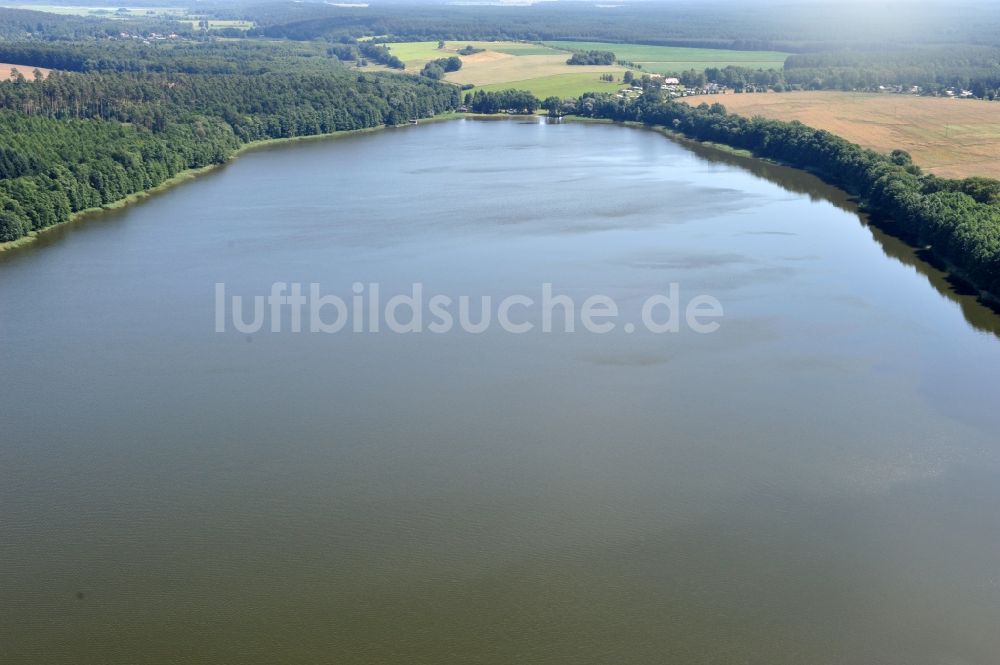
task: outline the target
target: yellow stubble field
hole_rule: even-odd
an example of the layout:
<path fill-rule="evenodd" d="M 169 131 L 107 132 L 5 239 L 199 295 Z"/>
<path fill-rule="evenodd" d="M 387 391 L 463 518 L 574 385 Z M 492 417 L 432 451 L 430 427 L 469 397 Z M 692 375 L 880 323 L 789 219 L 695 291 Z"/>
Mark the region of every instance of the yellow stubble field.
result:
<path fill-rule="evenodd" d="M 684 98 L 688 103 L 721 102 L 729 111 L 746 116 L 758 115 L 768 118 L 789 121 L 797 120 L 808 125 L 826 130 L 866 147 L 884 152 L 899 148 L 910 152 L 915 162 L 928 171 L 944 177 L 965 177 L 977 175 L 1000 178 L 1000 103 L 979 100 L 923 97 L 894 94 L 867 94 L 831 91 L 777 93 L 731 94 L 720 96 Z"/>

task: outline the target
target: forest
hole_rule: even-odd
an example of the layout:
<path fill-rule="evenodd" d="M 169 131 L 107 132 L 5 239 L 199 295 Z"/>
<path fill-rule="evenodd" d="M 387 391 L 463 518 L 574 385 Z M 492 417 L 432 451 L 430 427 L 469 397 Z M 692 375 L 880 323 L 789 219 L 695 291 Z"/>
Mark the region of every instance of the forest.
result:
<path fill-rule="evenodd" d="M 916 86 L 926 93 L 940 93 L 950 88 L 969 90 L 978 98 L 995 99 L 1000 95 L 1000 48 L 962 45 L 945 48 L 922 47 L 918 48 L 874 49 L 859 51 L 840 51 L 825 53 L 793 54 L 786 61 L 783 73 L 783 83 L 789 86 L 810 89 L 873 90 L 881 86 L 900 86 L 906 89 Z"/>
<path fill-rule="evenodd" d="M 751 69 L 732 65 L 722 68 L 708 68 L 702 71 L 688 70 L 677 73 L 685 85 L 696 87 L 712 82 L 740 91 L 749 89 L 802 90 L 878 91 L 886 89 L 924 94 L 937 95 L 965 90 L 977 98 L 994 100 L 1000 97 L 1000 49 L 985 47 L 953 47 L 946 49 L 927 48 L 861 51 L 843 51 L 827 53 L 793 54 L 788 57 L 782 70 Z"/>
<path fill-rule="evenodd" d="M 425 64 L 421 72 L 421 75 L 437 80 L 443 79 L 446 73 L 457 71 L 461 69 L 462 65 L 462 60 L 456 56 L 436 59 Z"/>
<path fill-rule="evenodd" d="M 180 171 L 225 162 L 242 145 L 259 140 L 303 136 L 397 124 L 454 109 L 459 105 L 459 88 L 425 78 L 386 74 L 358 74 L 335 66 L 323 73 L 204 74 L 101 71 L 82 73 L 56 73 L 43 80 L 6 81 L 0 84 L 0 241 L 13 241 L 28 233 L 67 219 L 74 212 L 107 204 L 158 185 Z"/>
<path fill-rule="evenodd" d="M 59 14 L 40 11 L 0 7 L 0 40 L 14 40 L 28 38 L 39 40 L 70 40 L 92 38 L 105 38 L 118 35 L 122 32 L 146 32 L 175 33 L 189 35 L 193 32 L 191 23 L 150 17 L 117 19 L 113 21 L 98 18 Z"/>
<path fill-rule="evenodd" d="M 222 18 L 252 20 L 259 26 L 250 34 L 299 40 L 354 38 L 379 35 L 391 41 L 470 40 L 559 40 L 621 42 L 660 45 L 807 52 L 833 51 L 849 47 L 883 48 L 887 45 L 938 45 L 967 44 L 1000 46 L 1000 17 L 989 2 L 976 2 L 948 5 L 923 3 L 903 21 L 894 3 L 828 2 L 803 3 L 768 12 L 755 3 L 713 0 L 702 2 L 682 0 L 669 3 L 632 3 L 610 8 L 580 3 L 542 3 L 526 6 L 509 6 L 396 3 L 347 8 L 318 3 L 287 2 L 203 5 L 202 9 Z"/>
<path fill-rule="evenodd" d="M 518 90 L 507 90 L 492 92 L 478 90 L 465 95 L 464 103 L 468 110 L 474 113 L 492 114 L 502 112 L 525 113 L 532 113 L 541 106 L 541 102 L 528 91 Z"/>
<path fill-rule="evenodd" d="M 567 60 L 567 64 L 572 65 L 610 65 L 615 63 L 615 55 L 612 51 L 590 50 L 587 51 L 582 51 L 574 52 L 571 57 Z"/>
<path fill-rule="evenodd" d="M 337 51 L 327 44 L 294 42 L 271 42 L 260 40 L 222 40 L 208 39 L 201 41 L 178 40 L 149 43 L 133 40 L 104 38 L 100 40 L 50 41 L 38 40 L 0 41 L 0 62 L 25 63 L 66 72 L 124 72 L 143 73 L 240 74 L 251 75 L 272 72 L 326 72 L 336 65 Z M 350 61 L 357 58 L 357 48 L 346 44 Z"/>

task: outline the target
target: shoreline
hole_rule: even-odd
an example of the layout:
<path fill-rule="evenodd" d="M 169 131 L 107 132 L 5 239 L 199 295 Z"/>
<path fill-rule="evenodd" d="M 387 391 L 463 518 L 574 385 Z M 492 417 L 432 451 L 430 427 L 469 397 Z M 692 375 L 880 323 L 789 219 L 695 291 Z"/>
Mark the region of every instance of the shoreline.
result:
<path fill-rule="evenodd" d="M 541 114 L 491 114 L 448 112 L 403 125 L 373 127 L 322 134 L 258 140 L 240 146 L 224 162 L 181 171 L 153 188 L 132 194 L 103 206 L 73 212 L 68 219 L 30 233 L 16 240 L 0 243 L 0 254 L 28 246 L 44 233 L 101 212 L 124 208 L 226 165 L 248 152 L 273 146 L 306 141 L 332 140 L 364 134 L 461 119 L 492 121 L 531 118 L 546 120 L 549 116 Z M 917 244 L 889 224 L 866 211 L 864 204 L 849 192 L 827 181 L 822 173 L 756 155 L 752 151 L 735 148 L 726 144 L 697 140 L 661 125 L 650 125 L 635 121 L 621 121 L 572 115 L 558 117 L 561 122 L 614 125 L 655 132 L 680 144 L 714 150 L 729 156 L 796 170 L 813 176 L 841 192 L 852 201 L 857 213 L 865 218 L 866 222 L 903 242 L 917 254 L 926 253 L 932 259 L 917 257 L 928 266 L 944 273 L 948 280 L 966 286 L 975 292 L 978 301 L 984 306 L 1000 314 L 1000 295 L 981 289 L 959 269 L 935 253 L 932 247 Z M 952 290 L 959 296 L 957 285 L 953 283 Z"/>
<path fill-rule="evenodd" d="M 107 211 L 120 209 L 142 201 L 154 195 L 168 190 L 183 183 L 225 166 L 247 152 L 272 146 L 305 141 L 334 140 L 339 138 L 394 129 L 398 129 L 464 118 L 467 114 L 450 112 L 426 118 L 418 119 L 416 125 L 411 124 L 391 126 L 386 125 L 321 134 L 257 140 L 240 146 L 223 162 L 180 171 L 154 187 L 130 194 L 125 197 L 104 205 L 74 212 L 66 219 L 38 230 L 34 230 L 16 240 L 0 242 L 0 254 L 29 246 L 43 234 L 53 229 L 61 228 L 87 217 Z"/>
<path fill-rule="evenodd" d="M 980 288 L 966 273 L 935 252 L 932 246 L 914 242 L 912 237 L 898 228 L 894 220 L 883 218 L 866 208 L 865 204 L 853 194 L 828 181 L 822 172 L 803 168 L 766 157 L 761 157 L 748 150 L 735 148 L 726 144 L 698 140 L 660 125 L 649 125 L 634 121 L 618 121 L 607 119 L 576 116 L 563 116 L 564 121 L 586 124 L 602 124 L 617 125 L 650 131 L 660 134 L 683 145 L 697 146 L 714 150 L 733 156 L 792 169 L 814 176 L 830 186 L 842 192 L 853 201 L 857 212 L 867 223 L 902 242 L 916 253 L 920 261 L 944 274 L 956 296 L 965 288 L 972 290 L 980 304 L 1000 315 L 1000 295 Z"/>

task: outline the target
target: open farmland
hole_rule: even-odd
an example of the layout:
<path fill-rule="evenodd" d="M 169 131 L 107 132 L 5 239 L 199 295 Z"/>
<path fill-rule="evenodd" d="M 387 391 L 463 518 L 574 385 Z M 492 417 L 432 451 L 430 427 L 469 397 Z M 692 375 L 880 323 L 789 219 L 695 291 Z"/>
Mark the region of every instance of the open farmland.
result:
<path fill-rule="evenodd" d="M 598 73 L 586 73 L 578 74 L 568 73 L 517 81 L 489 84 L 480 87 L 488 91 L 497 91 L 511 88 L 530 91 L 537 97 L 541 99 L 551 96 L 556 96 L 564 99 L 577 97 L 587 92 L 615 92 L 624 85 L 619 82 L 601 81 Z"/>
<path fill-rule="evenodd" d="M 546 41 L 547 46 L 569 50 L 597 50 L 614 52 L 617 59 L 641 64 L 644 71 L 660 73 L 678 73 L 685 70 L 692 69 L 699 71 L 709 67 L 722 67 L 733 65 L 756 69 L 781 69 L 788 54 L 783 52 L 761 51 L 738 51 L 734 50 L 656 46 L 592 42 Z"/>
<path fill-rule="evenodd" d="M 684 100 L 696 104 L 703 101 L 722 102 L 730 111 L 747 116 L 759 115 L 767 118 L 791 121 L 796 120 L 808 125 L 826 130 L 866 147 L 883 152 L 898 148 L 909 151 L 917 164 L 929 171 L 944 177 L 966 177 L 976 175 L 1000 178 L 1000 103 L 975 100 L 819 91 L 807 92 L 726 95 L 722 97 L 692 97 Z"/>
<path fill-rule="evenodd" d="M 438 41 L 393 43 L 387 44 L 391 52 L 405 62 L 408 72 L 416 73 L 429 61 L 439 58 L 454 56 L 465 46 L 470 45 L 483 50 L 478 53 L 460 56 L 463 63 L 462 69 L 448 74 L 446 80 L 459 84 L 470 84 L 490 90 L 513 88 L 528 90 L 542 98 L 552 95 L 563 97 L 574 97 L 589 91 L 615 91 L 622 84 L 600 80 L 601 74 L 612 73 L 619 82 L 625 70 L 617 65 L 586 66 L 571 66 L 566 64 L 570 52 L 530 43 L 460 41 L 446 42 L 443 49 L 438 49 Z"/>
<path fill-rule="evenodd" d="M 385 44 L 394 55 L 406 63 L 408 69 L 418 68 L 427 62 L 434 59 L 453 55 L 462 46 L 455 46 L 453 42 L 446 44 L 446 49 L 437 49 L 437 42 L 426 41 L 422 42 L 412 42 L 390 43 Z"/>
<path fill-rule="evenodd" d="M 713 66 L 737 65 L 754 68 L 781 68 L 787 55 L 779 52 L 747 51 L 584 42 L 548 42 L 544 44 L 512 42 L 450 41 L 439 49 L 437 41 L 387 43 L 391 52 L 405 62 L 408 71 L 416 73 L 430 60 L 456 55 L 465 45 L 471 45 L 484 51 L 468 56 L 461 56 L 464 65 L 460 71 L 449 73 L 445 79 L 458 84 L 470 84 L 489 90 L 512 88 L 527 90 L 542 98 L 549 96 L 574 97 L 587 92 L 605 92 L 618 90 L 625 68 L 619 65 L 570 66 L 565 63 L 573 50 L 613 50 L 618 59 L 642 64 L 642 71 L 670 73 L 691 69 L 701 70 Z M 609 73 L 615 76 L 615 82 L 602 81 L 600 75 Z"/>
<path fill-rule="evenodd" d="M 563 74 L 576 75 L 583 74 L 592 76 L 597 82 L 601 73 L 612 73 L 619 79 L 626 70 L 613 65 L 571 66 L 566 64 L 567 54 L 545 55 L 515 56 L 494 51 L 487 51 L 470 56 L 463 56 L 463 69 L 448 75 L 446 79 L 459 83 L 471 83 L 479 86 L 550 77 Z"/>
<path fill-rule="evenodd" d="M 0 63 L 0 80 L 8 80 L 12 75 L 15 70 L 20 73 L 29 80 L 33 79 L 35 69 L 37 69 L 42 73 L 44 77 L 48 77 L 52 70 L 46 68 L 36 67 L 29 65 L 14 64 Z"/>
<path fill-rule="evenodd" d="M 408 64 L 409 69 L 411 64 L 421 66 L 427 62 L 434 59 L 456 55 L 459 50 L 470 45 L 476 48 L 489 52 L 512 56 L 530 56 L 551 55 L 561 56 L 563 63 L 570 55 L 562 50 L 530 43 L 516 42 L 453 41 L 446 42 L 444 49 L 438 49 L 438 41 L 424 41 L 422 42 L 402 42 L 385 44 L 392 53 Z M 472 56 L 461 56 L 464 58 Z"/>
<path fill-rule="evenodd" d="M 422 67 L 425 63 L 435 59 L 457 55 L 459 50 L 470 45 L 478 49 L 482 49 L 484 53 L 478 53 L 471 56 L 461 56 L 465 65 L 470 64 L 469 57 L 473 64 L 485 54 L 490 54 L 487 58 L 499 56 L 514 57 L 555 56 L 564 65 L 570 53 L 557 49 L 530 43 L 516 42 L 447 41 L 444 48 L 438 49 L 438 41 L 423 41 L 421 42 L 407 42 L 385 43 L 391 52 L 405 62 L 408 69 Z"/>

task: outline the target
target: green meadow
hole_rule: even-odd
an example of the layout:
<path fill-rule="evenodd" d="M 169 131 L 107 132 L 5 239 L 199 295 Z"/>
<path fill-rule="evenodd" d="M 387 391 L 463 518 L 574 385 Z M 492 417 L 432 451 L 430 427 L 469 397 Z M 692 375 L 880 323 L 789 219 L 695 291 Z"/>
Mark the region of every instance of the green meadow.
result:
<path fill-rule="evenodd" d="M 562 98 L 570 98 L 577 97 L 587 92 L 615 92 L 624 85 L 619 82 L 609 82 L 600 80 L 599 74 L 587 73 L 570 73 L 568 74 L 557 74 L 543 77 L 485 85 L 478 88 L 488 91 L 496 91 L 510 89 L 528 90 L 541 99 L 551 96 L 556 96 Z"/>

